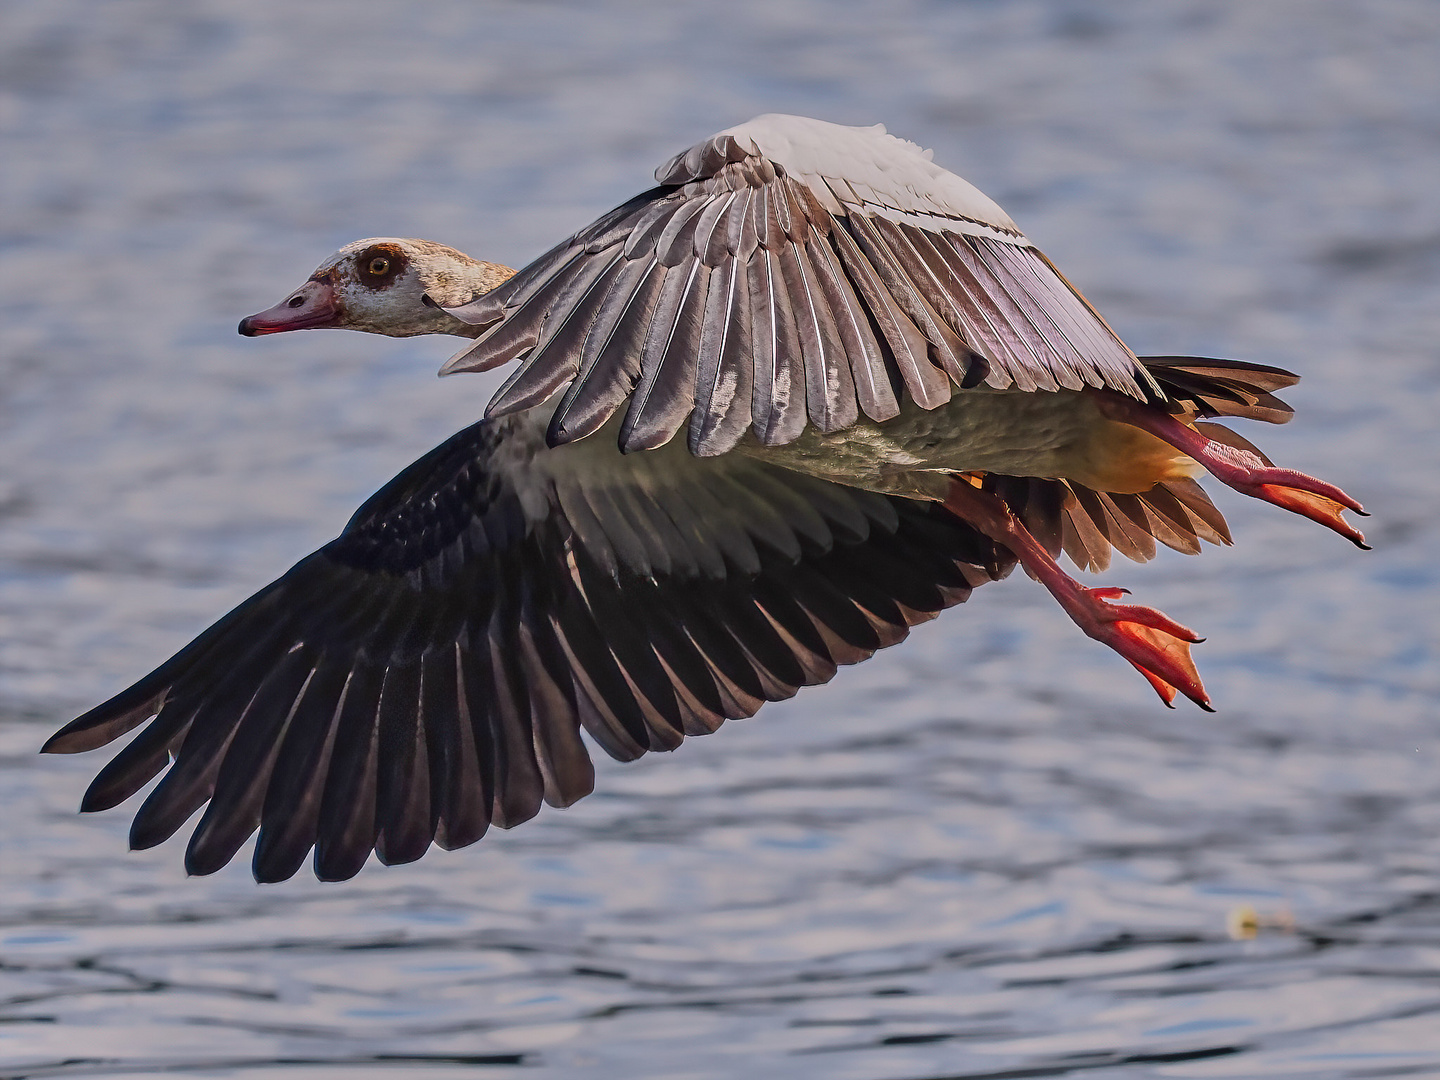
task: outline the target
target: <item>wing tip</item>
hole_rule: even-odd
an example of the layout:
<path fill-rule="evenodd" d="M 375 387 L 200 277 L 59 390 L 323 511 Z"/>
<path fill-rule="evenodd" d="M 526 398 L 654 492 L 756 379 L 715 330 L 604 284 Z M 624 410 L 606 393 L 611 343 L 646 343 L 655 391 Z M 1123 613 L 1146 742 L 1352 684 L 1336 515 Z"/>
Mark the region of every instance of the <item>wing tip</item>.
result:
<path fill-rule="evenodd" d="M 442 378 L 463 372 L 480 371 L 488 370 L 491 365 L 488 358 L 474 358 L 473 355 L 479 347 L 480 342 L 471 342 L 448 359 L 437 371 L 437 376 Z"/>
<path fill-rule="evenodd" d="M 169 691 L 168 687 L 137 704 L 125 706 L 131 691 L 126 691 L 75 719 L 47 739 L 38 752 L 46 754 L 69 754 L 85 752 L 108 744 L 157 714 Z"/>

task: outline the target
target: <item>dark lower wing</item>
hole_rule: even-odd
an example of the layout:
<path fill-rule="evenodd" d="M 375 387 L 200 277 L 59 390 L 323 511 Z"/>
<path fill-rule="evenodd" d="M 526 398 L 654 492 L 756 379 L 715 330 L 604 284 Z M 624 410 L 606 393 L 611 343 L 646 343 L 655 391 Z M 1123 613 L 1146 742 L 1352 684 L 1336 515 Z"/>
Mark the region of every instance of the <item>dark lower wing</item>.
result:
<path fill-rule="evenodd" d="M 739 458 L 701 461 L 680 448 L 625 457 L 606 439 L 548 451 L 525 422 L 500 421 L 468 428 L 409 468 L 362 508 L 343 535 L 230 613 L 156 671 L 60 731 L 44 748 L 53 753 L 92 749 L 150 722 L 95 778 L 82 809 L 112 808 L 165 772 L 134 818 L 131 846 L 148 848 L 170 837 L 208 800 L 185 856 L 191 874 L 217 871 L 259 829 L 253 873 L 264 882 L 293 876 L 313 847 L 316 875 L 340 880 L 355 875 L 374 850 L 388 864 L 418 859 L 432 842 L 455 848 L 534 816 L 543 801 L 565 806 L 591 791 L 594 773 L 580 729 L 618 759 L 667 748 L 796 692 L 906 637 L 909 627 L 966 598 L 973 586 L 1009 569 L 1008 557 L 940 507 L 861 492 Z"/>

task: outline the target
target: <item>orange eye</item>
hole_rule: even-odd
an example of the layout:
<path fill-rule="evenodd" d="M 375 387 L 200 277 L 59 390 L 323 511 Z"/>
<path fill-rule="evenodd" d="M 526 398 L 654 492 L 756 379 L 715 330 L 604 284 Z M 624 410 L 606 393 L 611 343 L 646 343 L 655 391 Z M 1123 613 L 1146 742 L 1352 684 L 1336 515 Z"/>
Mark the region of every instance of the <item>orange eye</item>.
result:
<path fill-rule="evenodd" d="M 387 273 L 390 267 L 390 263 L 388 259 L 381 257 L 376 257 L 369 262 L 367 268 L 368 273 L 375 276 L 382 276 Z"/>

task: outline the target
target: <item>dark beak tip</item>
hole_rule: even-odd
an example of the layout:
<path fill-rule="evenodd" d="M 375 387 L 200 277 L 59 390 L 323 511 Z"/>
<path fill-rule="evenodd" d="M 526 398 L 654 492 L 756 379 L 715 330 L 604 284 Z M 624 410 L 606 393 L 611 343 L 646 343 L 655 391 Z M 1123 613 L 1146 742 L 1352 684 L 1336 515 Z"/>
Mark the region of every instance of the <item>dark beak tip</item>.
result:
<path fill-rule="evenodd" d="M 252 324 L 252 317 L 246 317 L 239 322 L 238 329 L 238 333 L 243 336 L 250 337 L 257 336 L 257 333 Z"/>

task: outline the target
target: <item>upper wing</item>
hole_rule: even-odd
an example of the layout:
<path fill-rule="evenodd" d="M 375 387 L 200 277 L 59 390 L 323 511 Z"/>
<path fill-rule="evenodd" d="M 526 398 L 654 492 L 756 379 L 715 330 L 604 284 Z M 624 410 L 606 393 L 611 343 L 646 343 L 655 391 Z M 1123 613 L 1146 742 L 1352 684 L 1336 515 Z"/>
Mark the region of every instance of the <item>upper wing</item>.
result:
<path fill-rule="evenodd" d="M 696 459 L 679 447 L 623 458 L 607 439 L 545 450 L 543 417 L 525 414 L 467 428 L 407 469 L 364 505 L 340 536 L 223 618 L 159 669 L 56 734 L 45 750 L 68 753 L 97 747 L 154 718 L 94 780 L 82 808 L 114 807 L 171 766 L 134 818 L 131 845 L 144 848 L 165 840 L 209 799 L 186 853 L 190 873 L 209 873 L 226 864 L 258 826 L 255 877 L 267 882 L 292 876 L 314 845 L 317 876 L 339 880 L 356 874 L 374 849 L 386 863 L 414 860 L 434 841 L 453 848 L 535 815 L 542 800 L 565 806 L 592 790 L 593 772 L 579 728 L 621 760 L 665 748 L 811 685 L 905 637 L 909 627 L 966 598 L 974 585 L 1009 570 L 1012 559 L 940 507 L 858 491 L 742 458 Z"/>
<path fill-rule="evenodd" d="M 945 403 L 956 386 L 1034 389 L 1108 387 L 1139 397 L 1158 390 L 1127 347 L 994 203 L 916 148 L 877 129 L 850 128 L 794 117 L 766 116 L 714 136 L 657 169 L 659 185 L 568 239 L 495 290 L 450 313 L 489 329 L 442 371 L 484 370 L 521 357 L 523 361 L 490 405 L 489 417 L 531 407 L 568 385 L 546 436 L 552 446 L 590 435 L 628 401 L 618 438 L 624 450 L 650 449 L 668 442 L 688 418 L 690 450 L 705 457 L 725 452 L 750 428 L 764 445 L 789 443 L 810 423 L 825 432 L 846 428 L 862 414 L 879 422 L 896 415 L 904 393 L 926 409 Z"/>

